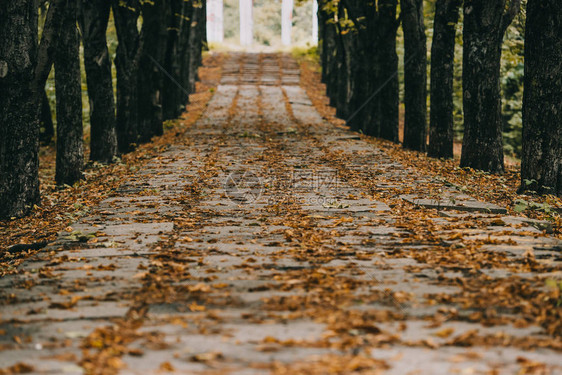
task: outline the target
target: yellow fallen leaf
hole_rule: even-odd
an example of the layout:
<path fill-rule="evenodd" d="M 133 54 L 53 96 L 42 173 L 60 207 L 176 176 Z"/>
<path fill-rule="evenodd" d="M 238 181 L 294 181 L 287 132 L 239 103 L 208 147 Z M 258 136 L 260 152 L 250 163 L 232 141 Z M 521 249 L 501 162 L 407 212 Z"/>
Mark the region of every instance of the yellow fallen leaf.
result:
<path fill-rule="evenodd" d="M 206 310 L 205 306 L 199 305 L 197 303 L 193 302 L 189 307 L 190 311 L 195 312 L 201 312 Z"/>
<path fill-rule="evenodd" d="M 229 285 L 225 283 L 215 283 L 217 284 L 213 284 L 213 288 L 218 289 L 223 289 L 228 287 Z"/>
<path fill-rule="evenodd" d="M 450 336 L 450 335 L 454 333 L 454 328 L 448 327 L 450 328 L 445 328 L 433 334 L 436 336 L 442 338 L 446 338 Z"/>
<path fill-rule="evenodd" d="M 209 285 L 203 283 L 199 283 L 191 287 L 190 285 L 188 288 L 188 290 L 193 293 L 206 293 L 210 291 L 211 289 Z"/>
<path fill-rule="evenodd" d="M 175 368 L 169 363 L 171 362 L 164 362 L 160 364 L 160 370 L 163 371 L 171 372 L 175 371 Z"/>

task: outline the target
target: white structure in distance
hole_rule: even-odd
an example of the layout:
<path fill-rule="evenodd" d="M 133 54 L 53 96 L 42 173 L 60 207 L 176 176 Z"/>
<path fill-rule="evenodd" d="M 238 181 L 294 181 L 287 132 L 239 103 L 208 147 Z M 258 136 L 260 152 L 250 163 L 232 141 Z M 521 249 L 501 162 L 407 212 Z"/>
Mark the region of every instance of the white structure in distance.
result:
<path fill-rule="evenodd" d="M 319 40 L 318 33 L 318 2 L 317 0 L 313 0 L 312 21 L 312 40 L 313 44 L 317 45 Z"/>
<path fill-rule="evenodd" d="M 207 38 L 208 42 L 216 42 L 220 43 L 224 41 L 224 9 L 223 0 L 207 0 Z M 253 0 L 239 0 L 240 20 L 240 43 L 243 47 L 252 45 L 254 41 L 253 30 Z M 281 38 L 283 46 L 290 46 L 292 42 L 293 13 L 294 5 L 294 0 L 282 0 L 282 11 L 281 17 L 282 33 Z M 318 39 L 318 19 L 317 15 L 318 9 L 318 4 L 317 0 L 312 0 L 312 42 L 317 45 Z"/>
<path fill-rule="evenodd" d="M 223 0 L 207 0 L 207 38 L 208 42 L 217 42 L 221 43 L 224 39 L 224 21 Z"/>
<path fill-rule="evenodd" d="M 282 13 L 281 17 L 282 33 L 282 43 L 285 47 L 291 45 L 293 20 L 293 11 L 294 5 L 293 0 L 282 0 Z"/>
<path fill-rule="evenodd" d="M 253 0 L 239 0 L 240 16 L 240 44 L 243 46 L 248 46 L 253 44 Z"/>

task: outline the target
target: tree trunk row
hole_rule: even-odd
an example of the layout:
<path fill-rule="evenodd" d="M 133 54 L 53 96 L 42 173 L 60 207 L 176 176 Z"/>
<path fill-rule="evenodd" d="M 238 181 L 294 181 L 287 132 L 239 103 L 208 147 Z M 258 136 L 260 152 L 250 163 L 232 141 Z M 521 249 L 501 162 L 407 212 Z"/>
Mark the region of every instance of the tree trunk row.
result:
<path fill-rule="evenodd" d="M 404 33 L 404 95 L 405 113 L 403 146 L 414 150 L 425 151 L 427 139 L 427 52 L 422 0 L 400 0 L 401 15 L 396 19 L 397 0 L 362 1 L 358 0 L 319 1 L 318 19 L 320 61 L 322 66 L 322 81 L 327 87 L 327 94 L 339 117 L 346 120 L 352 130 L 398 142 L 398 87 L 396 47 L 396 29 L 401 21 Z M 455 40 L 460 6 L 464 11 L 463 40 L 463 92 L 464 134 L 460 166 L 502 174 L 504 167 L 501 110 L 500 69 L 502 45 L 505 32 L 520 10 L 521 0 L 435 0 L 434 30 L 431 52 L 430 113 L 428 154 L 433 157 L 453 158 L 453 84 Z M 562 38 L 562 3 L 557 0 L 528 0 L 525 45 L 525 69 L 523 111 L 523 145 L 521 183 L 520 191 L 562 195 Z"/>
<path fill-rule="evenodd" d="M 322 78 L 327 87 L 327 91 L 331 104 L 335 106 L 339 117 L 345 120 L 351 128 L 364 133 L 398 142 L 398 107 L 399 99 L 398 76 L 398 58 L 396 52 L 396 34 L 399 23 L 396 17 L 397 7 L 397 0 L 382 0 L 377 3 L 358 0 L 341 0 L 335 10 L 329 1 L 319 2 L 318 18 L 320 23 L 319 30 L 319 39 L 321 46 Z"/>
<path fill-rule="evenodd" d="M 66 184 L 71 185 L 82 178 L 82 170 L 84 162 L 82 112 L 81 79 L 79 56 L 80 38 L 76 24 L 77 16 L 77 0 L 66 0 L 63 12 L 62 32 L 60 33 L 54 61 L 55 73 L 57 134 L 56 172 L 55 177 L 57 184 Z"/>
<path fill-rule="evenodd" d="M 523 145 L 521 179 L 522 178 L 521 190 L 562 196 L 562 37 L 562 3 L 558 0 L 529 0 L 527 7 L 527 23 L 525 33 L 525 65 L 523 109 Z"/>
<path fill-rule="evenodd" d="M 80 64 L 79 59 L 80 35 L 84 46 L 84 62 L 90 107 L 91 141 L 91 160 L 110 164 L 119 153 L 130 152 L 140 142 L 148 142 L 153 136 L 163 134 L 163 120 L 178 117 L 185 108 L 189 93 L 194 91 L 198 68 L 202 61 L 202 50 L 205 44 L 206 12 L 205 1 L 157 0 L 147 2 L 135 0 L 54 0 L 49 3 L 40 45 L 38 43 L 38 3 L 31 0 L 14 1 L 0 0 L 0 118 L 0 219 L 25 216 L 40 202 L 38 171 L 38 152 L 40 135 L 45 144 L 51 140 L 54 132 L 48 100 L 43 89 L 53 63 L 55 68 L 56 106 L 56 138 L 57 146 L 56 183 L 71 185 L 82 177 L 84 161 Z M 110 12 L 113 12 L 119 42 L 115 61 L 117 76 L 117 99 L 113 91 L 112 63 L 108 48 L 106 35 Z M 139 32 L 137 25 L 142 13 L 142 27 Z"/>
<path fill-rule="evenodd" d="M 442 158 L 453 158 L 454 130 L 454 124 L 453 111 L 454 107 L 453 98 L 454 57 L 456 29 L 459 18 L 459 10 L 463 0 L 437 0 L 435 5 L 434 34 L 431 49 L 431 58 L 430 99 L 430 114 L 429 137 L 428 156 Z"/>

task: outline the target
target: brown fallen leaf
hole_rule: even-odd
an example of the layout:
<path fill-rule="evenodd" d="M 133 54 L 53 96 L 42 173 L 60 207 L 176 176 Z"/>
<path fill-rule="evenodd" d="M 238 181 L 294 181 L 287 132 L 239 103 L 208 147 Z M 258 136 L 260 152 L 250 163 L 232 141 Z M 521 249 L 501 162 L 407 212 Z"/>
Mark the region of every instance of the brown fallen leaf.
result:
<path fill-rule="evenodd" d="M 197 354 L 191 357 L 191 361 L 196 362 L 204 362 L 202 363 L 213 361 L 219 359 L 223 359 L 224 357 L 222 353 L 220 352 L 206 352 L 208 353 L 203 353 Z"/>
<path fill-rule="evenodd" d="M 474 345 L 476 339 L 478 334 L 478 329 L 473 329 L 475 330 L 470 330 L 465 332 L 454 338 L 447 343 L 448 345 L 461 346 L 470 346 Z"/>
<path fill-rule="evenodd" d="M 450 358 L 450 361 L 453 362 L 457 363 L 469 361 L 473 361 L 478 360 L 482 358 L 482 354 L 472 351 L 467 351 L 467 352 L 459 354 L 456 355 Z"/>
<path fill-rule="evenodd" d="M 210 291 L 211 289 L 212 288 L 208 285 L 203 283 L 199 283 L 193 286 L 188 286 L 188 291 L 194 293 L 206 293 Z"/>
<path fill-rule="evenodd" d="M 170 372 L 174 372 L 175 370 L 175 369 L 171 363 L 166 361 L 160 364 L 159 368 L 161 371 Z"/>
<path fill-rule="evenodd" d="M 127 354 L 132 356 L 139 357 L 144 355 L 144 351 L 140 349 L 136 348 L 129 348 L 131 349 L 127 349 Z"/>
<path fill-rule="evenodd" d="M 0 369 L 0 374 L 4 374 L 8 375 L 13 374 L 20 374 L 31 373 L 35 370 L 33 366 L 20 362 L 16 363 L 16 364 L 4 369 Z"/>
<path fill-rule="evenodd" d="M 543 363 L 531 360 L 521 356 L 517 357 L 517 361 L 521 368 L 517 375 L 544 375 L 548 374 L 546 365 Z"/>
<path fill-rule="evenodd" d="M 49 308 L 58 309 L 70 309 L 76 306 L 76 304 L 84 297 L 80 296 L 73 296 L 70 301 L 62 302 L 52 302 L 49 306 Z"/>

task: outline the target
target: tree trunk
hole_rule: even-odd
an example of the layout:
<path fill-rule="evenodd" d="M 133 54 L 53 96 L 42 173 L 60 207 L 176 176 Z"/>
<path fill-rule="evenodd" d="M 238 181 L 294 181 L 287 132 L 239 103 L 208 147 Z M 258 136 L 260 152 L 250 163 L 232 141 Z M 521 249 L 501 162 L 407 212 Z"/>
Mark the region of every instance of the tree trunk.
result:
<path fill-rule="evenodd" d="M 168 0 L 155 0 L 154 2 L 142 2 L 142 10 L 143 24 L 141 34 L 143 49 L 139 65 L 138 87 L 139 119 L 139 137 L 141 142 L 147 142 L 151 140 L 152 136 L 163 134 L 162 98 L 163 76 L 161 71 L 165 52 L 167 36 L 167 23 L 166 13 L 168 4 Z"/>
<path fill-rule="evenodd" d="M 337 88 L 337 54 L 338 52 L 336 47 L 337 35 L 337 29 L 335 24 L 335 20 L 334 10 L 330 8 L 328 0 L 321 0 L 319 3 L 318 14 L 319 12 L 319 27 L 321 34 L 321 40 L 319 44 L 321 48 L 322 74 L 322 81 L 326 86 L 326 94 L 330 100 L 330 105 L 335 106 L 337 95 L 336 96 Z"/>
<path fill-rule="evenodd" d="M 350 67 L 350 61 L 351 57 L 349 53 L 350 35 L 349 30 L 345 30 L 340 22 L 337 26 L 337 48 L 338 52 L 337 56 L 338 62 L 337 87 L 336 110 L 336 116 L 342 119 L 346 119 L 348 112 L 348 106 L 351 89 L 350 84 L 351 80 Z M 344 16 L 344 11 L 340 2 L 339 17 L 340 21 Z"/>
<path fill-rule="evenodd" d="M 396 51 L 396 35 L 398 24 L 396 18 L 397 0 L 379 0 L 377 27 L 378 41 L 374 65 L 375 69 L 373 81 L 373 91 L 378 91 L 376 103 L 373 103 L 370 122 L 375 124 L 375 132 L 373 135 L 398 143 L 399 116 L 399 85 L 397 72 L 398 70 L 398 57 Z"/>
<path fill-rule="evenodd" d="M 352 68 L 351 70 L 352 74 L 353 89 L 351 95 L 349 106 L 349 114 L 346 119 L 349 127 L 354 130 L 361 131 L 365 133 L 369 133 L 369 127 L 365 126 L 369 123 L 370 107 L 376 102 L 376 98 L 372 96 L 373 84 L 369 78 L 375 58 L 373 51 L 373 47 L 378 42 L 374 30 L 377 16 L 376 9 L 362 0 L 347 0 L 342 2 L 353 22 L 357 35 L 354 39 L 353 51 L 350 51 Z"/>
<path fill-rule="evenodd" d="M 184 105 L 188 102 L 189 98 L 188 93 L 190 75 L 191 59 L 190 41 L 192 29 L 191 24 L 192 15 L 194 10 L 193 4 L 190 2 L 182 2 L 183 16 L 180 23 L 178 50 L 179 70 L 180 68 L 179 82 L 182 88 L 178 88 L 179 97 Z"/>
<path fill-rule="evenodd" d="M 199 79 L 198 72 L 198 68 L 200 65 L 202 60 L 203 36 L 205 32 L 202 26 L 204 25 L 203 20 L 206 16 L 203 12 L 203 8 L 199 7 L 194 4 L 193 7 L 191 20 L 190 41 L 190 46 L 189 48 L 190 52 L 189 81 L 188 92 L 195 92 L 196 87 L 196 83 Z"/>
<path fill-rule="evenodd" d="M 55 180 L 58 185 L 66 184 L 71 185 L 82 178 L 82 170 L 84 161 L 83 140 L 82 111 L 81 80 L 79 54 L 80 38 L 76 25 L 77 17 L 77 0 L 67 0 L 63 12 L 62 32 L 60 33 L 55 54 L 55 72 L 57 131 L 56 175 Z"/>
<path fill-rule="evenodd" d="M 562 3 L 558 0 L 529 0 L 527 7 L 527 13 L 525 39 L 525 63 L 523 113 L 523 146 L 521 179 L 522 177 L 521 191 L 529 190 L 562 196 L 562 38 Z"/>
<path fill-rule="evenodd" d="M 425 30 L 423 15 L 423 0 L 402 0 L 401 5 L 403 17 L 402 25 L 404 33 L 404 93 L 405 111 L 404 134 L 403 147 L 422 152 L 426 150 L 427 134 L 427 52 Z"/>
<path fill-rule="evenodd" d="M 183 11 L 183 0 L 171 0 L 171 11 L 168 15 L 168 29 L 167 44 L 164 61 L 164 66 L 167 72 L 172 76 L 173 80 L 167 77 L 163 81 L 163 119 L 167 120 L 177 118 L 182 110 L 183 101 L 181 93 L 178 88 L 177 84 L 181 79 L 179 52 L 179 37 L 180 25 L 184 16 Z"/>
<path fill-rule="evenodd" d="M 203 51 L 209 51 L 209 47 L 207 37 L 207 0 L 201 2 L 201 11 L 200 32 L 201 38 L 200 42 L 202 47 L 199 54 L 199 66 L 202 66 L 203 62 Z"/>
<path fill-rule="evenodd" d="M 428 156 L 439 158 L 453 158 L 454 127 L 453 108 L 454 110 L 453 95 L 454 63 L 455 36 L 459 15 L 459 10 L 462 0 L 437 0 L 436 4 L 434 24 L 434 32 L 431 50 L 430 117 Z"/>
<path fill-rule="evenodd" d="M 65 0 L 55 0 L 50 2 L 46 12 L 40 44 L 37 53 L 37 63 L 35 69 L 35 91 L 38 115 L 41 130 L 40 137 L 42 144 L 48 144 L 52 141 L 55 134 L 50 105 L 45 90 L 45 84 L 51 70 L 54 59 L 54 53 L 56 49 L 56 43 L 59 38 L 64 11 Z M 44 6 L 41 13 L 45 12 Z"/>
<path fill-rule="evenodd" d="M 325 5 L 326 0 L 319 0 L 318 3 L 318 53 L 320 57 L 321 71 L 321 82 L 326 84 L 327 80 L 327 66 L 328 68 L 327 60 L 328 59 L 326 45 L 328 36 L 327 33 L 327 22 L 329 18 L 323 8 Z"/>
<path fill-rule="evenodd" d="M 66 0 L 51 0 L 49 4 L 41 37 L 41 41 L 37 53 L 37 61 L 35 69 L 35 80 L 36 88 L 35 93 L 37 97 L 38 108 L 41 99 L 39 95 L 44 91 L 45 85 L 52 67 L 54 59 L 54 53 L 56 50 L 56 44 L 60 35 L 64 12 L 64 8 Z"/>
<path fill-rule="evenodd" d="M 396 32 L 397 28 L 396 11 L 397 4 L 395 0 L 380 1 L 377 5 L 359 0 L 342 0 L 341 3 L 345 8 L 355 26 L 357 35 L 354 39 L 353 50 L 346 51 L 351 57 L 351 68 L 352 82 L 350 87 L 352 91 L 349 103 L 349 115 L 347 122 L 351 129 L 358 130 L 369 135 L 386 138 L 396 142 L 398 138 L 398 79 L 397 75 L 398 61 L 396 53 Z"/>
<path fill-rule="evenodd" d="M 356 63 L 353 56 L 355 43 L 353 34 L 350 32 L 342 36 L 343 54 L 343 74 L 341 74 L 342 79 L 341 83 L 343 86 L 339 89 L 342 94 L 341 100 L 341 107 L 338 109 L 340 118 L 346 120 L 351 113 L 350 108 L 353 93 L 355 90 L 355 79 L 354 81 Z"/>
<path fill-rule="evenodd" d="M 87 79 L 88 93 L 90 104 L 91 144 L 90 149 L 90 160 L 106 163 L 110 163 L 117 154 L 117 143 L 115 109 L 111 70 L 111 63 L 107 46 L 106 33 L 110 10 L 110 2 L 106 0 L 80 0 L 81 7 L 79 21 L 83 39 L 84 49 L 84 61 Z"/>
<path fill-rule="evenodd" d="M 137 27 L 137 23 L 139 15 L 139 4 L 138 0 L 128 0 L 124 2 L 121 0 L 113 0 L 112 6 L 117 34 L 119 44 L 118 44 L 115 61 L 117 77 L 117 87 L 116 128 L 118 144 L 118 149 L 120 153 L 126 153 L 132 151 L 138 142 L 138 71 L 141 48 L 140 43 L 140 36 Z"/>
<path fill-rule="evenodd" d="M 337 91 L 338 53 L 340 53 L 337 49 L 337 29 L 334 23 L 328 23 L 326 26 L 326 34 L 325 47 L 327 51 L 327 67 L 326 65 L 327 73 L 327 96 L 329 97 L 331 106 L 335 106 L 337 97 Z"/>
<path fill-rule="evenodd" d="M 23 216 L 30 212 L 33 206 L 39 203 L 38 154 L 39 129 L 36 98 L 41 97 L 34 94 L 35 86 L 34 74 L 36 65 L 38 28 L 37 2 L 30 0 L 0 0 L 0 168 L 0 219 Z"/>
<path fill-rule="evenodd" d="M 371 95 L 372 83 L 369 79 L 370 68 L 373 61 L 373 55 L 371 48 L 373 39 L 371 34 L 370 23 L 367 19 L 369 14 L 364 7 L 363 0 L 353 0 L 349 2 L 349 6 L 353 6 L 353 22 L 357 24 L 358 34 L 354 41 L 353 51 L 350 51 L 352 55 L 351 63 L 354 65 L 351 70 L 352 74 L 353 89 L 349 105 L 349 114 L 346 119 L 347 125 L 353 130 L 361 131 L 367 134 L 367 129 L 364 125 L 369 123 L 369 113 L 368 108 L 373 102 Z M 361 22 L 357 17 L 358 13 L 364 17 L 365 21 Z"/>
<path fill-rule="evenodd" d="M 41 105 L 39 121 L 40 121 L 40 136 L 41 144 L 46 145 L 51 143 L 55 134 L 53 121 L 52 120 L 52 115 L 49 100 L 44 89 L 41 98 Z"/>
<path fill-rule="evenodd" d="M 501 111 L 500 78 L 501 47 L 505 31 L 519 9 L 519 0 L 511 0 L 509 10 L 505 12 L 507 0 L 466 0 L 464 4 L 463 57 L 463 85 L 464 133 L 463 146 L 461 158 L 461 167 L 469 167 L 490 172 L 504 172 L 504 163 Z"/>

